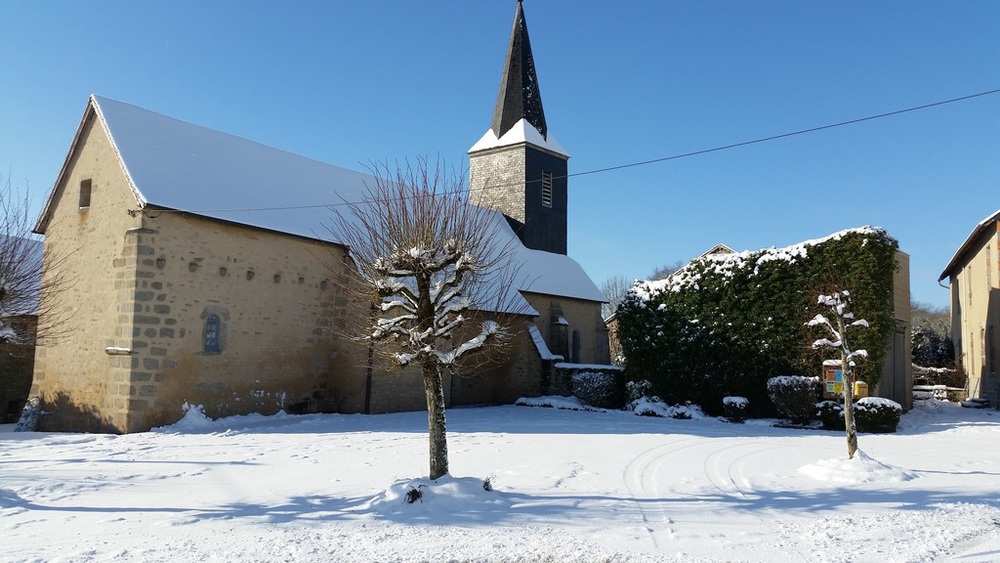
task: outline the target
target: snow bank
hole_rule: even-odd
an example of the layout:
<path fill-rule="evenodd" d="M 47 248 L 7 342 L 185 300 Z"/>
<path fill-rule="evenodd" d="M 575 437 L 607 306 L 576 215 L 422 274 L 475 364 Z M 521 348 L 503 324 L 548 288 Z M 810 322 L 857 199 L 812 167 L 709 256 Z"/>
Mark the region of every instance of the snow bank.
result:
<path fill-rule="evenodd" d="M 372 501 L 371 506 L 373 513 L 384 516 L 405 516 L 416 519 L 422 516 L 435 516 L 439 517 L 460 514 L 478 514 L 509 509 L 510 504 L 500 492 L 493 490 L 491 480 L 468 477 L 454 477 L 446 475 L 436 480 L 431 480 L 427 478 L 398 480 Z"/>
<path fill-rule="evenodd" d="M 846 457 L 822 460 L 800 467 L 798 471 L 802 474 L 821 481 L 856 484 L 861 483 L 892 482 L 901 482 L 910 480 L 916 477 L 914 473 L 876 461 L 859 449 L 851 460 Z"/>
<path fill-rule="evenodd" d="M 568 410 L 603 412 L 603 409 L 599 409 L 591 406 L 576 397 L 570 396 L 557 396 L 525 397 L 519 398 L 514 404 L 519 406 L 546 407 Z"/>
<path fill-rule="evenodd" d="M 162 428 L 168 429 L 179 432 L 185 432 L 205 430 L 212 427 L 214 421 L 205 414 L 203 405 L 191 405 L 185 402 L 182 406 L 182 410 L 184 411 L 184 415 L 180 421 L 171 425 Z"/>

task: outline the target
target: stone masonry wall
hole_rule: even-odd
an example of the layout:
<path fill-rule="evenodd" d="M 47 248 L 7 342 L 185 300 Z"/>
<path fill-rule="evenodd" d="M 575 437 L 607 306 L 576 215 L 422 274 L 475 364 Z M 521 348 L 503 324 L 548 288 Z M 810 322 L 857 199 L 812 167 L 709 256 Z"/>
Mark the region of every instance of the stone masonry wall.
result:
<path fill-rule="evenodd" d="M 534 321 L 552 353 L 561 353 L 560 350 L 569 350 L 574 330 L 579 332 L 580 352 L 577 363 L 590 364 L 606 364 L 611 362 L 608 350 L 608 330 L 600 314 L 600 303 L 592 301 L 523 292 L 526 298 L 535 310 L 541 314 Z M 558 342 L 551 342 L 552 326 L 555 321 L 551 316 L 554 304 L 568 323 L 565 330 L 567 342 L 560 346 Z M 567 355 L 564 359 L 568 362 L 573 360 Z"/>
<path fill-rule="evenodd" d="M 108 355 L 107 349 L 130 348 L 132 336 L 130 297 L 135 290 L 136 241 L 130 233 L 140 222 L 125 211 L 136 208 L 136 202 L 105 131 L 91 116 L 83 125 L 74 158 L 68 163 L 60 185 L 56 188 L 50 208 L 51 216 L 44 234 L 46 250 L 43 284 L 57 287 L 56 292 L 43 294 L 37 346 L 31 395 L 41 398 L 43 410 L 50 413 L 40 419 L 39 428 L 45 430 L 104 431 L 123 432 L 128 429 L 127 414 L 134 396 L 129 377 L 132 367 L 132 358 Z M 90 205 L 81 208 L 80 192 L 85 181 L 90 183 Z"/>
<path fill-rule="evenodd" d="M 498 210 L 516 222 L 515 230 L 526 222 L 525 200 L 525 153 L 523 149 L 513 150 L 509 147 L 498 148 L 470 154 L 470 201 L 479 206 Z"/>
<path fill-rule="evenodd" d="M 344 282 L 344 250 L 340 247 L 255 229 L 168 212 L 149 212 L 137 237 L 139 255 L 135 296 L 131 379 L 137 393 L 131 428 L 138 429 L 173 422 L 181 417 L 183 403 L 202 404 L 209 417 L 256 413 L 361 411 L 367 350 L 341 336 L 348 312 L 346 296 L 338 289 Z M 219 320 L 214 347 L 206 342 L 210 315 Z"/>

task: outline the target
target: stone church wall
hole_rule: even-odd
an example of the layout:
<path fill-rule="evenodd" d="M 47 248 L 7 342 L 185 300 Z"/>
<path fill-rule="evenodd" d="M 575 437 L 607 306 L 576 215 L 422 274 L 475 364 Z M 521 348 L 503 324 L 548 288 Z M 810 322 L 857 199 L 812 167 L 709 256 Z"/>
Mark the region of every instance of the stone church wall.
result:
<path fill-rule="evenodd" d="M 363 382 L 367 357 L 366 349 L 340 336 L 348 313 L 348 301 L 339 287 L 344 283 L 344 252 L 341 247 L 177 213 L 149 211 L 138 239 L 137 287 L 135 294 L 135 326 L 130 354 L 135 368 L 131 376 L 136 393 L 135 411 L 146 427 L 173 422 L 181 416 L 181 404 L 204 404 L 206 414 L 212 418 L 234 414 L 288 412 L 359 412 L 363 407 Z"/>
<path fill-rule="evenodd" d="M 56 187 L 50 207 L 51 217 L 45 235 L 44 285 L 53 285 L 55 277 L 60 277 L 59 292 L 41 297 L 57 299 L 59 313 L 54 314 L 52 302 L 42 302 L 39 324 L 40 337 L 37 345 L 31 395 L 41 398 L 43 409 L 51 414 L 41 419 L 40 430 L 123 431 L 128 427 L 127 414 L 134 399 L 129 378 L 133 360 L 129 357 L 109 356 L 105 350 L 130 346 L 132 331 L 132 295 L 135 290 L 136 241 L 133 232 L 140 222 L 124 211 L 135 207 L 135 201 L 107 135 L 91 115 L 82 127 L 78 146 L 62 177 L 62 184 Z"/>
<path fill-rule="evenodd" d="M 608 347 L 608 330 L 600 314 L 601 304 L 598 302 L 523 292 L 529 302 L 540 314 L 535 323 L 546 342 L 551 353 L 563 356 L 566 362 L 588 364 L 610 364 L 610 355 Z M 574 348 L 578 351 L 574 358 Z"/>

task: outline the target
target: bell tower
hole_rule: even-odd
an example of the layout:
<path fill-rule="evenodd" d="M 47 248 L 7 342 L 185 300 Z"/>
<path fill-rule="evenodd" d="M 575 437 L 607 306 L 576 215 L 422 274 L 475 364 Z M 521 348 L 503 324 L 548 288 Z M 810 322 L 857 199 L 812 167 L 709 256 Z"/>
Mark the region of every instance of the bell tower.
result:
<path fill-rule="evenodd" d="M 524 245 L 529 248 L 562 254 L 567 253 L 567 175 L 569 154 L 549 133 L 545 119 L 522 3 L 518 0 L 512 29 L 491 126 L 485 134 L 470 150 L 470 200 L 475 204 L 502 212 Z"/>

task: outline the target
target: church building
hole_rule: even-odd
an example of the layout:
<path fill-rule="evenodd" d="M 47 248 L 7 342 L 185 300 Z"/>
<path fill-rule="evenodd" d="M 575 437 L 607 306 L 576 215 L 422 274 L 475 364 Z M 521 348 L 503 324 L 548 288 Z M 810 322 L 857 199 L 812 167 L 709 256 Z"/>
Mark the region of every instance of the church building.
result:
<path fill-rule="evenodd" d="M 328 204 L 363 199 L 371 177 L 100 96 L 91 97 L 37 225 L 47 248 L 44 276 L 72 276 L 59 295 L 60 327 L 38 343 L 31 394 L 42 402 L 39 430 L 131 433 L 178 421 L 186 405 L 201 405 L 210 417 L 253 413 L 386 412 L 426 408 L 419 373 L 385 371 L 370 362 L 367 347 L 339 335 L 348 315 L 347 297 L 340 288 L 351 268 L 350 251 L 330 230 L 334 216 Z M 495 211 L 513 245 L 520 270 L 521 327 L 508 360 L 462 376 L 445 377 L 448 405 L 504 403 L 549 392 L 549 375 L 555 363 L 604 364 L 609 362 L 607 332 L 599 310 L 605 297 L 567 252 L 567 153 L 552 137 L 546 124 L 522 6 L 518 4 L 492 125 L 469 152 L 471 201 Z"/>

